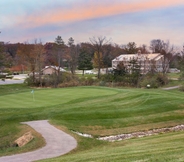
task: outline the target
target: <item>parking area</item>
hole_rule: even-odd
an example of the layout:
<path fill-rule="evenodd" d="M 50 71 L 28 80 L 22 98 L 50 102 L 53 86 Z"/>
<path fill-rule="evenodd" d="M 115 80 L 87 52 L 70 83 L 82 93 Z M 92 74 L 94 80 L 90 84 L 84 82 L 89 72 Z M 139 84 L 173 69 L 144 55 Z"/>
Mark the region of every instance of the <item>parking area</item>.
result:
<path fill-rule="evenodd" d="M 13 78 L 11 79 L 0 79 L 0 85 L 13 84 L 20 84 L 24 83 L 24 81 L 27 77 L 29 75 L 25 74 L 20 74 L 18 75 L 13 75 Z"/>
<path fill-rule="evenodd" d="M 18 80 L 8 79 L 3 80 L 5 81 L 1 80 L 0 81 L 0 85 L 11 84 L 20 84 L 24 83 L 24 80 Z"/>

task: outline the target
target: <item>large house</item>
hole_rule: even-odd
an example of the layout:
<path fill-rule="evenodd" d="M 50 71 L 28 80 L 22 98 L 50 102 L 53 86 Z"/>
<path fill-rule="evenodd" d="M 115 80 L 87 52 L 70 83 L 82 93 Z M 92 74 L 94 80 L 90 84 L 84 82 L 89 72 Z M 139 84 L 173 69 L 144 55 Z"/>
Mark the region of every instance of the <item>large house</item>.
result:
<path fill-rule="evenodd" d="M 147 54 L 141 54 L 141 53 L 140 49 L 137 54 L 123 54 L 119 56 L 112 60 L 112 68 L 115 69 L 116 69 L 118 64 L 121 62 L 123 62 L 124 66 L 128 69 L 130 69 L 130 61 L 132 60 L 136 60 L 140 67 L 141 73 L 144 74 L 145 74 L 150 71 L 153 70 L 156 72 L 160 72 L 167 71 L 169 69 L 168 62 L 164 60 L 164 56 L 159 53 Z"/>

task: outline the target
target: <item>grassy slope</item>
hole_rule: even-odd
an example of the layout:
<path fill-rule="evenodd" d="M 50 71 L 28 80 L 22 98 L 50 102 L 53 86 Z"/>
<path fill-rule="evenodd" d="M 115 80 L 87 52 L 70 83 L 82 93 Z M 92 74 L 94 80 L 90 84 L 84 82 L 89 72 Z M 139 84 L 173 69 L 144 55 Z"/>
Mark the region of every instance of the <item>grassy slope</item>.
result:
<path fill-rule="evenodd" d="M 176 90 L 168 91 L 159 90 L 127 89 L 115 89 L 95 87 L 81 87 L 61 89 L 36 89 L 34 94 L 35 100 L 34 102 L 32 96 L 31 89 L 24 87 L 6 87 L 2 86 L 0 94 L 0 125 L 1 129 L 0 136 L 1 140 L 0 145 L 0 155 L 11 151 L 7 149 L 9 140 L 16 137 L 14 136 L 21 130 L 19 122 L 24 121 L 42 119 L 49 119 L 55 124 L 69 130 L 75 130 L 81 132 L 92 134 L 94 136 L 101 136 L 131 132 L 175 125 L 184 123 L 184 108 L 183 93 Z M 144 159 L 163 161 L 166 160 L 171 161 L 174 159 L 180 159 L 184 160 L 184 155 L 181 154 L 184 149 L 183 132 L 178 132 L 138 139 L 133 139 L 120 142 L 111 143 L 99 141 L 92 139 L 88 139 L 74 135 L 78 140 L 79 144 L 78 149 L 74 151 L 70 154 L 60 158 L 55 161 L 110 161 L 120 161 L 124 159 L 123 161 L 130 161 Z"/>
<path fill-rule="evenodd" d="M 43 160 L 41 161 L 48 162 L 61 162 L 59 161 L 66 162 L 101 162 L 112 162 L 110 161 L 117 162 L 130 162 L 134 161 L 139 162 L 137 161 L 146 162 L 156 162 L 154 161 L 161 162 L 169 161 L 174 162 L 183 161 L 184 157 L 183 152 L 184 148 L 183 143 L 184 145 L 183 137 L 184 133 L 182 132 L 176 132 L 174 133 L 170 133 L 147 137 L 144 138 L 134 139 L 123 141 L 113 143 L 109 143 L 105 145 L 96 147 L 82 151 L 76 154 L 71 154 L 62 156 L 58 158 Z"/>

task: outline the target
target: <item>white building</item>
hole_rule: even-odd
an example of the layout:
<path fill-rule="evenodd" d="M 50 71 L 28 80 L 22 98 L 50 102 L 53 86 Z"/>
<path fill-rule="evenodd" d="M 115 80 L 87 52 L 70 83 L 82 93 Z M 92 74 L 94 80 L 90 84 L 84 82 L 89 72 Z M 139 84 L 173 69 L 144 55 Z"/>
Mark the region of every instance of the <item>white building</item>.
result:
<path fill-rule="evenodd" d="M 127 69 L 130 68 L 130 61 L 133 60 L 137 60 L 137 62 L 140 66 L 141 72 L 143 74 L 145 74 L 150 71 L 154 69 L 154 71 L 159 72 L 163 72 L 163 70 L 167 70 L 166 71 L 169 69 L 168 62 L 164 61 L 164 56 L 159 53 L 149 54 L 141 54 L 140 50 L 137 54 L 123 54 L 119 56 L 112 60 L 112 68 L 115 69 L 116 69 L 118 64 L 121 62 L 123 62 L 124 65 Z"/>

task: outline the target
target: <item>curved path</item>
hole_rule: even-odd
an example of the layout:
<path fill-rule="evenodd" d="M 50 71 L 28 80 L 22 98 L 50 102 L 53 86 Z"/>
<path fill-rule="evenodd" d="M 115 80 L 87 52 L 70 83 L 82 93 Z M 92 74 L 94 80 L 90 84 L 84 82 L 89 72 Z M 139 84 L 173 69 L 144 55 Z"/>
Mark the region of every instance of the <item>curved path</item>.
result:
<path fill-rule="evenodd" d="M 170 90 L 179 88 L 181 86 L 172 86 L 174 87 L 163 88 L 163 90 Z"/>
<path fill-rule="evenodd" d="M 60 130 L 49 124 L 47 120 L 39 120 L 41 121 L 36 121 L 24 122 L 21 124 L 27 124 L 33 128 L 43 136 L 46 142 L 46 146 L 43 147 L 43 148 L 30 152 L 19 154 L 7 156 L 0 157 L 0 162 L 30 162 L 43 159 L 56 157 L 67 153 L 71 151 L 72 149 L 76 148 L 77 144 L 76 140 L 74 138 Z"/>

